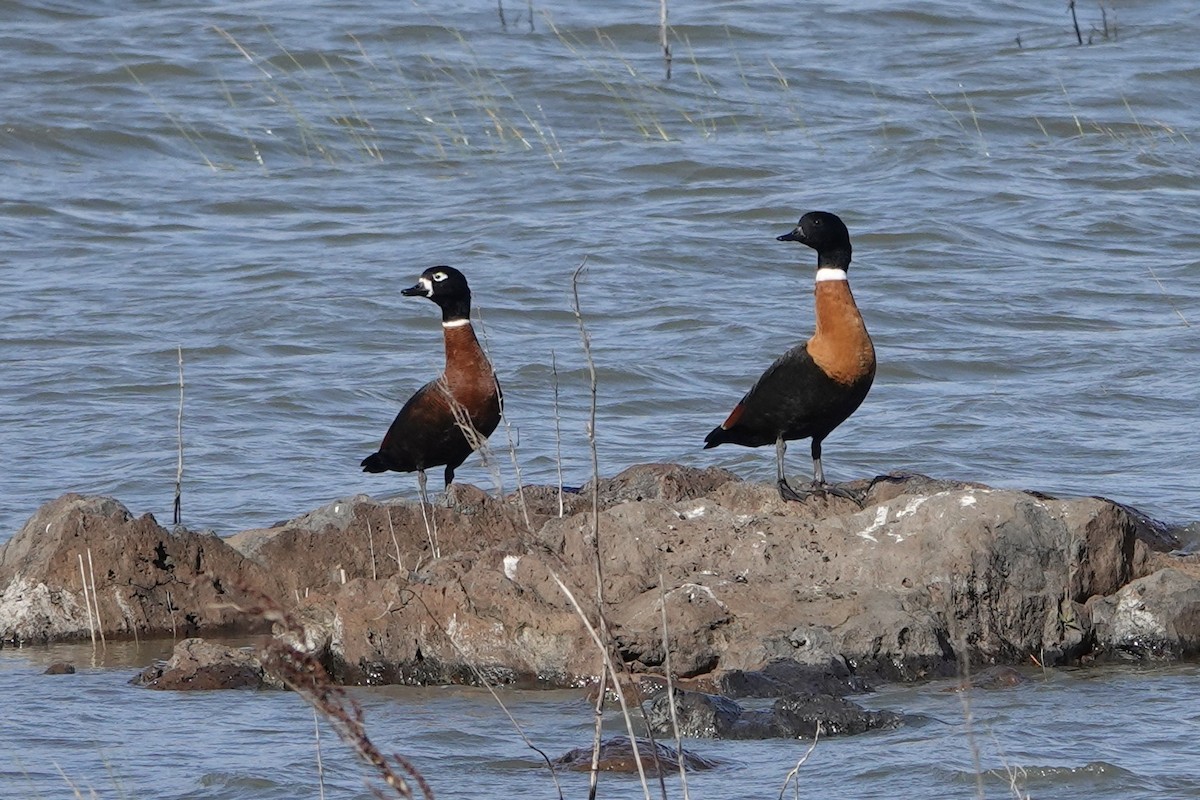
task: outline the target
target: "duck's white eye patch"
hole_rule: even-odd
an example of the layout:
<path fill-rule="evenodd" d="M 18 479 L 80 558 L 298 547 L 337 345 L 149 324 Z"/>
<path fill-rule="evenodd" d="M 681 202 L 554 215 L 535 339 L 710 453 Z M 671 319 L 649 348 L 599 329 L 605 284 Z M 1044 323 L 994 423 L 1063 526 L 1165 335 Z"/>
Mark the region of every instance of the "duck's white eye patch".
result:
<path fill-rule="evenodd" d="M 433 280 L 439 282 L 446 280 L 448 276 L 447 273 L 439 271 L 432 275 Z"/>

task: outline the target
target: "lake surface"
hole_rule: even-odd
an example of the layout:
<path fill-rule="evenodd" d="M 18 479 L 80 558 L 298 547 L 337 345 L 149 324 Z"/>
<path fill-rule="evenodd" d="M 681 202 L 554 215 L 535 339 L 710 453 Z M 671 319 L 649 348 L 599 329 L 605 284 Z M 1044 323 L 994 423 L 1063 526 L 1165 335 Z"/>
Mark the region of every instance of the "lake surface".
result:
<path fill-rule="evenodd" d="M 176 476 L 180 350 L 184 367 L 184 523 L 224 534 L 275 522 L 352 493 L 415 496 L 413 477 L 359 472 L 404 399 L 441 369 L 442 351 L 435 307 L 398 293 L 433 263 L 465 271 L 508 403 L 489 467 L 473 456 L 458 480 L 509 490 L 523 482 L 579 484 L 589 479 L 587 367 L 572 306 L 572 272 L 586 261 L 578 292 L 598 375 L 597 444 L 603 474 L 650 460 L 724 466 L 753 481 L 774 478 L 771 453 L 728 446 L 702 452 L 702 441 L 774 357 L 811 334 L 812 251 L 776 240 L 806 209 L 834 210 L 849 224 L 856 252 L 849 276 L 878 350 L 879 374 L 864 407 L 825 442 L 825 472 L 836 481 L 901 470 L 1056 493 L 1106 495 L 1173 522 L 1200 519 L 1200 223 L 1200 6 L 1181 0 L 1079 8 L 1080 47 L 1064 3 L 913 0 L 832 5 L 730 2 L 672 8 L 673 76 L 665 81 L 654 3 L 617 2 L 550 8 L 518 2 L 110 3 L 0 1 L 0 542 L 11 536 L 42 503 L 66 491 L 107 494 L 169 523 Z M 124 675 L 101 669 L 58 682 L 13 680 L 2 695 L 8 708 L 36 708 L 54 727 L 20 758 L 32 775 L 51 752 L 69 775 L 109 795 L 108 763 L 130 796 L 248 797 L 313 796 L 311 716 L 293 697 L 166 698 L 123 688 Z M 1027 769 L 1035 797 L 1185 796 L 1200 791 L 1181 742 L 1196 723 L 1193 673 L 1057 676 L 998 697 L 991 721 L 1010 763 Z M 439 796 L 470 796 L 500 784 L 517 796 L 551 797 L 530 756 L 504 727 L 489 698 L 467 692 L 366 693 L 363 699 L 402 752 L 433 753 Z M 824 746 L 805 769 L 851 797 L 975 795 L 974 772 L 959 731 L 962 712 L 937 708 L 943 723 Z M 738 755 L 697 797 L 777 795 L 796 745 L 703 745 Z M 578 698 L 520 698 L 561 749 L 581 743 L 588 716 Z M 63 793 L 59 776 L 38 773 L 13 796 Z M 1125 698 L 1137 692 L 1168 706 L 1159 723 Z M 790 449 L 789 471 L 808 476 L 807 444 Z M 409 731 L 418 708 L 446 729 Z M 0 748 L 31 739 L 5 721 Z M 23 655 L 4 654 L 6 675 L 24 675 Z M 916 705 L 958 700 L 913 689 Z M 336 778 L 357 792 L 356 766 Z"/>
<path fill-rule="evenodd" d="M 907 723 L 896 730 L 820 740 L 800 772 L 800 797 L 900 798 L 913 797 L 1107 799 L 1200 797 L 1200 751 L 1195 734 L 1200 718 L 1200 669 L 1193 665 L 1167 668 L 1027 671 L 1027 682 L 1010 689 L 956 693 L 952 682 L 889 688 L 853 699 L 867 706 L 904 712 Z M 126 685 L 140 665 L 163 651 L 121 644 L 96 660 L 84 646 L 0 651 L 0 696 L 21 698 L 6 707 L 0 738 L 0 797 L 71 797 L 72 785 L 86 796 L 223 799 L 319 797 L 323 783 L 325 797 L 371 798 L 362 781 L 366 773 L 352 754 L 295 694 L 282 692 L 163 693 Z M 557 798 L 554 782 L 540 755 L 527 747 L 495 700 L 484 689 L 387 687 L 352 691 L 364 710 L 368 734 L 382 751 L 402 753 L 422 772 L 439 798 Z M 721 764 L 716 770 L 688 774 L 689 795 L 695 798 L 777 798 L 789 772 L 808 750 L 810 742 L 780 740 L 748 742 L 690 740 L 684 746 Z M 583 692 L 501 690 L 500 698 L 532 743 L 553 758 L 592 741 L 591 710 Z M 637 776 L 601 775 L 600 798 L 644 798 Z M 557 776 L 566 798 L 586 798 L 586 775 L 561 771 Z M 53 658 L 73 659 L 80 670 L 76 675 L 44 676 L 40 673 Z M 667 777 L 668 796 L 683 797 L 677 773 Z M 606 736 L 625 733 L 618 715 L 606 721 Z"/>

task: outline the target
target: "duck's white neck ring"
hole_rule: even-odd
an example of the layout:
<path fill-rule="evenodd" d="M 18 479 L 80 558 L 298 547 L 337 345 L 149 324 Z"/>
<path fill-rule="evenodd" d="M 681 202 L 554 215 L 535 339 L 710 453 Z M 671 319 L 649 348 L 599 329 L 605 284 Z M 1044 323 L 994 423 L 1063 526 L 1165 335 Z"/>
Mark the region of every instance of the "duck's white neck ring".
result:
<path fill-rule="evenodd" d="M 817 283 L 825 281 L 847 281 L 848 279 L 846 270 L 838 268 L 834 268 L 822 267 L 817 269 L 815 280 Z"/>
<path fill-rule="evenodd" d="M 443 328 L 456 328 L 470 325 L 471 323 L 469 318 L 462 318 L 458 319 L 448 320 L 442 322 Z"/>

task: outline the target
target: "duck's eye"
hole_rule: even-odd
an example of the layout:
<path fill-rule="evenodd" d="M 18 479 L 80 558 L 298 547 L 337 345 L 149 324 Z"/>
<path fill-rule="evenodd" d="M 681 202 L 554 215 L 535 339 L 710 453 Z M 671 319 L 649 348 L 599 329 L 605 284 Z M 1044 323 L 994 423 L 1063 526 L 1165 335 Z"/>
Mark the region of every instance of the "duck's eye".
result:
<path fill-rule="evenodd" d="M 448 276 L 447 273 L 439 271 L 432 275 L 433 280 L 439 282 L 446 280 Z"/>

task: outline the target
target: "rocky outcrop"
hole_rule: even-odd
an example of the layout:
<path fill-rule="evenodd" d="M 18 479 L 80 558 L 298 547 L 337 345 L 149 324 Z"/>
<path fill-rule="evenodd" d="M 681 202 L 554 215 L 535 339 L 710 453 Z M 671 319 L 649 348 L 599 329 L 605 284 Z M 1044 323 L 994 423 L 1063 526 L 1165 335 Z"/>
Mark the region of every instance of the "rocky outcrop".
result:
<path fill-rule="evenodd" d="M 148 667 L 130 682 L 135 685 L 158 690 L 195 690 L 284 688 L 282 682 L 265 671 L 259 657 L 251 649 L 238 649 L 196 638 L 191 638 L 177 643 L 169 661 Z"/>
<path fill-rule="evenodd" d="M 1104 600 L 1185 558 L 1157 552 L 1174 546 L 1173 531 L 1101 498 L 1063 499 L 910 475 L 889 475 L 848 486 L 864 503 L 819 494 L 800 504 L 781 501 L 773 486 L 744 483 L 725 471 L 656 464 L 633 468 L 597 483 L 599 516 L 593 519 L 591 487 L 562 495 L 562 517 L 557 489 L 534 486 L 499 500 L 471 486 L 454 485 L 434 509 L 404 502 L 380 503 L 363 496 L 345 499 L 272 528 L 241 533 L 227 540 L 185 531 L 169 533 L 147 516 L 135 519 L 115 501 L 69 495 L 44 507 L 0 553 L 0 638 L 34 642 L 89 635 L 78 562 L 91 548 L 101 620 L 108 635 L 213 632 L 264 626 L 263 616 L 243 616 L 236 586 L 268 594 L 304 623 L 303 650 L 321 655 L 337 679 L 348 682 L 521 682 L 573 686 L 597 675 L 601 658 L 563 585 L 593 623 L 596 618 L 596 574 L 603 576 L 603 613 L 617 655 L 634 674 L 662 674 L 667 664 L 682 683 L 733 696 L 777 697 L 802 692 L 838 696 L 868 689 L 871 682 L 958 674 L 961 665 L 1068 663 L 1100 653 L 1119 637 Z M 1200 633 L 1183 623 L 1160 626 L 1179 654 L 1196 652 Z"/>
<path fill-rule="evenodd" d="M 86 639 L 95 631 L 106 636 L 142 637 L 266 628 L 264 623 L 245 619 L 231 604 L 230 586 L 241 582 L 277 594 L 277 585 L 259 565 L 244 558 L 216 535 L 186 531 L 168 532 L 150 515 L 134 518 L 123 505 L 109 498 L 68 494 L 44 505 L 0 551 L 0 642 L 23 643 Z"/>

